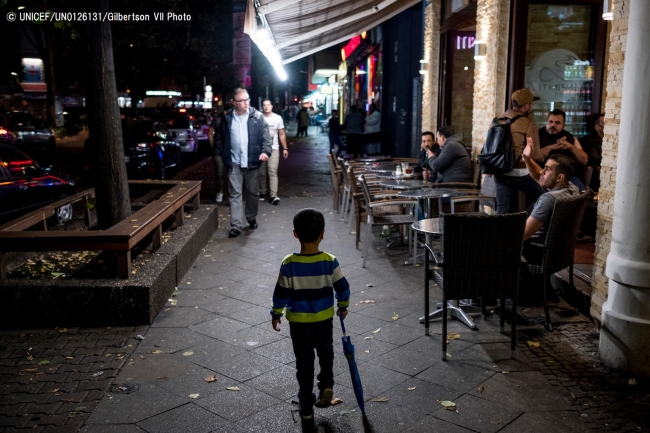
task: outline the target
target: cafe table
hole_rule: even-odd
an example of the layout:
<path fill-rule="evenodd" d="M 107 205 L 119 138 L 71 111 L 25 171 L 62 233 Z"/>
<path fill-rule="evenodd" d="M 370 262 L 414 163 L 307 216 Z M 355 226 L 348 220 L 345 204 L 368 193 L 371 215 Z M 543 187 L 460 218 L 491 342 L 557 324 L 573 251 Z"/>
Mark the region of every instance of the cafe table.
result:
<path fill-rule="evenodd" d="M 379 184 L 383 187 L 391 189 L 402 190 L 414 190 L 418 189 L 427 188 L 431 189 L 434 183 L 429 181 L 412 179 L 403 179 L 388 179 L 380 181 Z M 404 194 L 400 191 L 400 195 Z"/>
<path fill-rule="evenodd" d="M 372 157 L 358 158 L 353 161 L 357 162 L 366 163 L 370 163 L 382 161 L 392 161 L 393 158 L 389 156 L 374 156 L 376 157 Z"/>
<path fill-rule="evenodd" d="M 470 300 L 464 300 L 465 305 L 460 305 L 458 301 L 447 302 L 447 313 L 449 317 L 454 318 L 460 321 L 471 329 L 477 329 L 476 325 L 470 317 L 470 315 L 480 315 L 480 308 L 473 307 Z M 412 227 L 414 231 L 428 235 L 439 235 L 443 234 L 443 230 L 440 226 L 440 218 L 427 218 L 413 223 Z M 438 309 L 429 314 L 429 319 L 432 320 L 442 319 L 443 310 L 440 304 L 437 305 Z M 420 323 L 424 322 L 425 316 L 419 318 Z M 425 254 L 427 253 L 425 248 Z"/>
<path fill-rule="evenodd" d="M 409 189 L 404 191 L 400 191 L 399 196 L 411 198 L 424 199 L 427 201 L 422 212 L 425 218 L 430 218 L 431 199 L 439 199 L 439 207 L 440 209 L 442 199 L 448 197 L 463 195 L 463 193 L 459 192 L 455 189 L 449 188 L 433 188 L 423 187 L 425 188 L 413 189 Z M 417 236 L 415 236 L 413 246 L 413 257 L 405 261 L 404 265 L 416 265 L 419 259 L 423 260 L 424 256 L 417 256 Z M 418 212 L 418 208 L 420 204 L 420 200 L 418 199 L 415 210 L 415 215 L 417 218 Z M 416 182 L 425 182 L 431 185 L 434 183 L 426 181 L 413 181 Z M 429 241 L 429 237 L 427 234 L 426 240 L 427 244 Z M 385 184 L 379 183 L 383 186 Z"/>
<path fill-rule="evenodd" d="M 422 180 L 422 173 L 414 173 L 410 175 L 398 175 L 393 171 L 391 172 L 378 172 L 374 174 L 378 178 L 388 180 Z"/>

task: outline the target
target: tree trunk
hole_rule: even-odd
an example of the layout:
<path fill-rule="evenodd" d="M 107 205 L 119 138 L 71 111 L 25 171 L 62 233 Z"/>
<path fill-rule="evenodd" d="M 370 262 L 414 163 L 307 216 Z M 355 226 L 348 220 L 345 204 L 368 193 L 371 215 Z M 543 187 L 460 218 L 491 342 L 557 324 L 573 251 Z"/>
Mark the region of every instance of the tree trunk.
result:
<path fill-rule="evenodd" d="M 55 124 L 55 84 L 54 63 L 55 41 L 55 31 L 54 26 L 50 25 L 45 27 L 45 50 L 43 58 L 45 73 L 45 80 L 47 85 L 46 102 L 46 116 L 47 124 L 54 128 Z"/>
<path fill-rule="evenodd" d="M 95 177 L 98 223 L 100 229 L 106 229 L 126 218 L 131 214 L 130 200 L 122 136 L 121 121 L 117 97 L 112 44 L 112 36 L 110 22 L 88 22 L 88 81 L 89 85 L 86 91 L 88 106 L 88 124 L 92 149 L 96 170 Z M 108 0 L 93 0 L 86 3 L 93 11 L 105 13 L 109 11 Z"/>

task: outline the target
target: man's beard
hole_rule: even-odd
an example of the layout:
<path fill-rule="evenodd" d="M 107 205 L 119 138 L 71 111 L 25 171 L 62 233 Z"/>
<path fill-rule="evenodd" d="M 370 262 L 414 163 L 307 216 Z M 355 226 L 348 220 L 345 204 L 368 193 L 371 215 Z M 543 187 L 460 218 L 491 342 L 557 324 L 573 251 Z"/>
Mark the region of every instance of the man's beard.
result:
<path fill-rule="evenodd" d="M 560 139 L 563 136 L 562 132 L 564 131 L 560 131 L 559 133 L 551 133 L 547 128 L 546 132 L 552 142 L 555 142 Z"/>

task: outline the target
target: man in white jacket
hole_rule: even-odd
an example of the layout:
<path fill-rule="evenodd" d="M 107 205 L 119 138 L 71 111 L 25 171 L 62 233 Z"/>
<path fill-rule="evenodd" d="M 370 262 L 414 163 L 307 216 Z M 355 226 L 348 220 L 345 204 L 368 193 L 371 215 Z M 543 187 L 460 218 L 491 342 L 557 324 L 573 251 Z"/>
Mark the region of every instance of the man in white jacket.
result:
<path fill-rule="evenodd" d="M 365 140 L 366 154 L 371 155 L 380 153 L 381 149 L 380 140 L 381 118 L 381 114 L 377 109 L 376 104 L 372 103 L 370 106 L 370 111 L 365 120 L 365 125 L 364 136 Z"/>

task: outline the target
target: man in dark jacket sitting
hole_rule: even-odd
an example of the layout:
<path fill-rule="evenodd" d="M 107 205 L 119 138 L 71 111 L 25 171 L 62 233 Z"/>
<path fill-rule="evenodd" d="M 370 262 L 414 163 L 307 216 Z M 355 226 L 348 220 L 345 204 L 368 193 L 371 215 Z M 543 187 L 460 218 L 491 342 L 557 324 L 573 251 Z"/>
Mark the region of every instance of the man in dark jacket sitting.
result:
<path fill-rule="evenodd" d="M 242 227 L 242 195 L 245 191 L 245 216 L 248 222 L 250 231 L 259 227 L 256 221 L 259 199 L 259 186 L 258 173 L 261 163 L 269 158 L 272 152 L 272 140 L 268 126 L 261 113 L 251 107 L 248 92 L 244 89 L 235 89 L 234 94 L 234 109 L 227 112 L 215 132 L 215 155 L 221 155 L 224 165 L 228 170 L 230 186 L 229 191 L 230 195 L 231 229 L 229 233 L 230 238 L 240 236 Z"/>
<path fill-rule="evenodd" d="M 454 129 L 450 126 L 443 126 L 437 130 L 436 136 L 437 142 L 441 149 L 440 154 L 436 157 L 432 149 L 428 150 L 428 164 L 430 169 L 437 174 L 436 183 L 451 182 L 472 182 L 472 173 L 470 160 L 468 152 L 465 146 L 461 141 L 461 134 L 454 134 Z"/>

